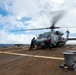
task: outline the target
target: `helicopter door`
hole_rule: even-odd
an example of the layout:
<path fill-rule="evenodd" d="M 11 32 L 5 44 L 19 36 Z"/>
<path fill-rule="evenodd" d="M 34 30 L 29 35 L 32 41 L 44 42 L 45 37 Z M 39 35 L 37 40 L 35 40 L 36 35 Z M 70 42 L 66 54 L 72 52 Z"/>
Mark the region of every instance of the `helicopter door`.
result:
<path fill-rule="evenodd" d="M 58 36 L 53 34 L 51 34 L 51 43 L 56 46 L 58 38 Z"/>

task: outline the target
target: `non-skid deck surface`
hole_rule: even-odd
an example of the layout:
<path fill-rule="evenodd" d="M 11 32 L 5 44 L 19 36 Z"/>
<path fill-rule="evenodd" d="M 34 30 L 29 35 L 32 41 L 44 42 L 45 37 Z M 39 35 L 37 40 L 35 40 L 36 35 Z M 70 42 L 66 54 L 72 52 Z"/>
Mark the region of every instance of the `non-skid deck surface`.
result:
<path fill-rule="evenodd" d="M 66 47 L 58 48 L 52 48 L 52 50 L 46 49 L 35 49 L 32 51 L 28 51 L 28 48 L 24 47 L 26 48 L 12 48 L 4 49 L 0 49 L 0 75 L 76 75 L 76 71 L 65 71 L 59 68 L 60 65 L 64 62 L 64 58 L 63 53 L 64 52 L 67 50 L 74 49 L 75 51 L 75 46 L 71 47 L 73 46 L 64 46 Z"/>

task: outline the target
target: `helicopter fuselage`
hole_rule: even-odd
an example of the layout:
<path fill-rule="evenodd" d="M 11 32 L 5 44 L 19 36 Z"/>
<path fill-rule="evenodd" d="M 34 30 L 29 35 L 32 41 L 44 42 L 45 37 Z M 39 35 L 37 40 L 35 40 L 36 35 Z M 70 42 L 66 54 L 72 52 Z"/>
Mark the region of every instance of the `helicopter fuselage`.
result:
<path fill-rule="evenodd" d="M 50 41 L 50 46 L 56 46 L 63 45 L 67 42 L 65 42 L 65 38 L 62 37 L 63 33 L 62 33 L 58 31 L 50 31 L 52 32 L 48 32 L 41 34 L 40 33 L 36 40 L 36 44 L 37 46 L 41 46 L 41 47 L 45 46 L 45 40 L 46 42 L 49 38 L 51 42 Z"/>

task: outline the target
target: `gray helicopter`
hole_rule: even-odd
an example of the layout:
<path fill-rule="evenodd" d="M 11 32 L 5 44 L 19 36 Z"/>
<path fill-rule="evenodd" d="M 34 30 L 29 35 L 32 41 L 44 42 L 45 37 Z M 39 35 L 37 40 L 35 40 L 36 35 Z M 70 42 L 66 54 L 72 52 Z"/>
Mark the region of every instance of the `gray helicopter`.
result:
<path fill-rule="evenodd" d="M 42 34 L 39 34 L 37 37 L 35 45 L 37 45 L 39 48 L 39 46 L 44 47 L 45 47 L 45 41 L 50 40 L 50 46 L 52 47 L 56 47 L 65 45 L 68 40 L 69 35 L 69 31 L 66 31 L 67 35 L 66 33 L 66 38 L 63 37 L 63 33 L 59 31 L 55 31 L 53 30 L 58 28 L 60 27 L 56 27 L 53 25 L 50 27 L 45 29 L 51 29 L 51 31 L 50 32 L 46 32 Z"/>
<path fill-rule="evenodd" d="M 51 47 L 58 47 L 59 46 L 65 45 L 68 40 L 68 37 L 69 37 L 69 31 L 68 30 L 66 31 L 66 38 L 63 37 L 63 33 L 59 31 L 55 31 L 54 29 L 59 29 L 59 28 L 66 28 L 66 27 L 57 27 L 55 25 L 59 20 L 65 14 L 61 11 L 56 12 L 56 15 L 53 16 L 52 25 L 50 27 L 47 27 L 47 28 L 40 28 L 36 30 L 50 29 L 51 31 L 48 32 L 45 32 L 46 33 L 40 34 L 37 37 L 35 45 L 37 45 L 37 46 L 45 47 L 45 43 L 47 41 L 50 40 L 50 45 Z M 58 14 L 57 14 L 58 13 Z"/>

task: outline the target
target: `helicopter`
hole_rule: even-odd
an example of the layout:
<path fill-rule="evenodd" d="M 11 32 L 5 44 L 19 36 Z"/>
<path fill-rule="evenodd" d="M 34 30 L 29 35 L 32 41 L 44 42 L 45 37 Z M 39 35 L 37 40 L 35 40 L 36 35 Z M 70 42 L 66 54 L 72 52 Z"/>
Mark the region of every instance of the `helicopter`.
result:
<path fill-rule="evenodd" d="M 36 44 L 39 48 L 39 46 L 44 47 L 45 47 L 45 41 L 50 40 L 50 46 L 52 47 L 56 47 L 60 46 L 65 45 L 68 40 L 69 34 L 70 33 L 67 29 L 66 34 L 67 32 L 66 38 L 63 37 L 63 33 L 59 31 L 55 31 L 53 30 L 58 28 L 60 27 L 56 27 L 53 25 L 50 27 L 45 29 L 51 29 L 51 31 L 50 32 L 46 32 L 42 34 L 39 34 L 37 38 L 36 39 L 35 46 Z"/>
<path fill-rule="evenodd" d="M 59 31 L 55 31 L 55 29 L 64 28 L 68 28 L 66 27 L 57 27 L 55 26 L 56 24 L 63 15 L 62 11 L 60 12 L 61 11 L 56 12 L 58 11 L 54 11 L 59 14 L 56 15 L 54 16 L 53 17 L 52 25 L 50 27 L 42 28 L 31 29 L 17 30 L 15 31 L 22 31 L 35 30 L 39 30 L 50 29 L 50 31 L 48 32 L 43 33 L 38 35 L 36 39 L 35 40 L 35 46 L 40 47 L 45 47 L 46 43 L 45 45 L 45 41 L 50 40 L 50 46 L 53 47 L 64 46 L 68 40 L 72 40 L 75 38 L 70 39 L 72 38 L 69 38 L 69 33 L 70 33 L 67 29 L 66 34 L 66 38 L 63 37 L 63 33 Z"/>
<path fill-rule="evenodd" d="M 64 27 L 57 27 L 55 25 L 58 21 L 63 16 L 63 12 L 62 11 L 60 12 L 59 10 L 58 12 L 55 13 L 58 13 L 57 15 L 53 16 L 53 21 L 52 21 L 52 25 L 50 27 L 47 27 L 47 28 L 29 29 L 29 30 L 43 30 L 43 29 L 50 29 L 50 31 L 49 32 L 46 32 L 38 35 L 35 41 L 35 44 L 37 47 L 46 47 L 46 44 L 48 40 L 50 40 L 50 43 L 49 43 L 51 47 L 58 47 L 59 46 L 65 45 L 68 40 L 68 37 L 69 37 L 69 33 L 71 33 L 68 30 L 66 32 L 67 35 L 66 35 L 66 38 L 63 37 L 63 33 L 59 31 L 55 31 L 54 29 L 64 28 Z M 58 13 L 59 12 L 59 13 Z M 66 28 L 66 27 L 65 28 Z"/>

